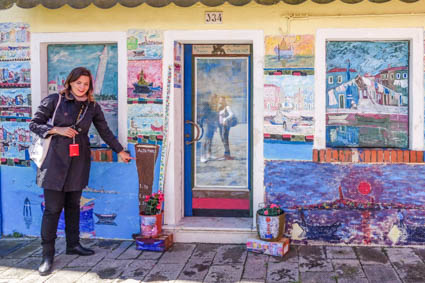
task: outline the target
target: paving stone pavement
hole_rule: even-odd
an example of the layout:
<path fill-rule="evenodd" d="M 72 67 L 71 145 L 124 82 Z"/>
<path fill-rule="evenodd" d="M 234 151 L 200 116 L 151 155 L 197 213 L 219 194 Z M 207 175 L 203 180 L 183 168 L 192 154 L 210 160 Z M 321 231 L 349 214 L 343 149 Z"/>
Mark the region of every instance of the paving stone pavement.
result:
<path fill-rule="evenodd" d="M 82 239 L 83 245 L 93 248 L 97 254 L 87 257 L 82 257 L 75 255 L 65 255 L 65 242 L 62 237 L 57 240 L 57 250 L 52 274 L 43 277 L 39 276 L 37 269 L 41 259 L 40 238 L 0 238 L 0 283 L 27 282 L 77 283 L 90 282 L 162 282 L 185 283 L 207 282 L 232 283 L 278 283 L 282 282 L 303 283 L 311 282 L 318 283 L 382 283 L 425 283 L 425 247 L 382 247 L 318 246 L 292 245 L 289 253 L 283 257 L 277 257 L 247 252 L 244 245 L 225 244 L 177 243 L 169 250 L 165 252 L 137 251 L 133 241 L 116 240 Z"/>

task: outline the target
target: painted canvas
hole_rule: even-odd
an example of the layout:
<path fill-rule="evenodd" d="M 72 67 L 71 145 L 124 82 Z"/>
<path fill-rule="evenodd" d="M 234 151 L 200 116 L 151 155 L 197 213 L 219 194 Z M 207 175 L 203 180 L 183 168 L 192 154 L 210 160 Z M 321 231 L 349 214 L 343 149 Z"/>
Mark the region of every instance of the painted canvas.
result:
<path fill-rule="evenodd" d="M 128 81 L 127 79 L 128 100 L 131 101 L 135 100 L 136 102 L 139 98 L 146 99 L 162 99 L 162 60 L 140 60 L 138 61 L 129 61 L 128 64 Z"/>
<path fill-rule="evenodd" d="M 299 68 L 314 68 L 314 35 L 289 35 L 287 36 L 265 36 L 265 68 Z"/>
<path fill-rule="evenodd" d="M 223 58 L 211 57 L 195 57 L 195 99 L 196 111 L 194 119 L 203 128 L 203 136 L 195 148 L 195 187 L 225 187 L 248 188 L 248 148 L 249 132 L 248 107 L 249 103 L 248 72 L 248 57 L 227 57 Z"/>
<path fill-rule="evenodd" d="M 334 147 L 389 147 L 408 148 L 408 118 L 409 80 L 409 41 L 327 41 L 326 46 L 326 137 L 327 146 Z"/>
<path fill-rule="evenodd" d="M 139 135 L 157 135 L 162 134 L 163 128 L 163 113 L 162 115 L 163 108 L 163 104 L 132 104 L 128 106 L 128 137 L 136 137 Z"/>
<path fill-rule="evenodd" d="M 27 150 L 31 142 L 30 131 L 28 127 L 28 123 L 9 121 L 2 121 L 0 127 L 0 158 L 15 158 L 23 160 L 29 159 L 27 155 Z"/>
<path fill-rule="evenodd" d="M 286 134 L 309 135 L 313 135 L 314 130 L 313 125 L 314 103 L 313 99 L 314 87 L 314 76 L 310 75 L 304 76 L 282 75 L 266 75 L 264 89 L 264 132 L 267 134 L 281 135 Z"/>
<path fill-rule="evenodd" d="M 109 126 L 115 136 L 118 136 L 118 121 L 117 117 L 118 111 L 118 65 L 117 44 L 55 44 L 48 46 L 48 83 L 49 93 L 56 93 L 62 90 L 67 76 L 72 69 L 76 67 L 83 66 L 89 69 L 93 75 L 94 85 L 94 95 L 97 102 L 101 106 Z M 107 146 L 92 125 L 89 134 L 91 146 L 98 147 Z"/>
<path fill-rule="evenodd" d="M 162 59 L 162 47 L 163 39 L 162 32 L 157 30 L 129 30 L 127 34 L 127 44 L 128 60 L 156 59 Z"/>
<path fill-rule="evenodd" d="M 31 88 L 14 88 L 8 89 L 2 88 L 4 89 L 0 89 L 0 118 L 14 118 L 14 119 L 18 118 L 29 119 L 31 116 Z"/>
<path fill-rule="evenodd" d="M 0 61 L 0 88 L 26 88 L 30 87 L 31 78 L 30 75 L 30 61 Z"/>
<path fill-rule="evenodd" d="M 353 244 L 383 244 L 388 245 L 421 244 L 425 243 L 425 211 L 423 206 L 425 195 L 423 188 L 425 184 L 425 167 L 421 165 L 393 164 L 389 165 L 363 164 L 321 164 L 310 162 L 267 161 L 265 165 L 265 186 L 267 202 L 281 205 L 287 213 L 287 232 L 293 240 Z"/>
<path fill-rule="evenodd" d="M 30 60 L 30 38 L 29 25 L 24 23 L 0 23 L 0 61 L 17 61 Z"/>

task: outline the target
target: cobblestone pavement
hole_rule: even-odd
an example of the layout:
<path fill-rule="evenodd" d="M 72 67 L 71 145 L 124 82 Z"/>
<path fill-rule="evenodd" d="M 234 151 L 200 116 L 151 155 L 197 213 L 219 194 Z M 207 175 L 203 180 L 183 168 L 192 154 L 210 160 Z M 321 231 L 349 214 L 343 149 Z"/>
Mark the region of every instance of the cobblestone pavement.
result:
<path fill-rule="evenodd" d="M 93 248 L 96 252 L 94 256 L 84 257 L 64 254 L 65 244 L 64 238 L 59 238 L 56 245 L 57 249 L 54 264 L 54 271 L 48 276 L 42 277 L 38 275 L 37 269 L 41 259 L 40 238 L 2 238 L 0 242 L 0 282 L 121 282 L 172 282 L 179 283 L 202 282 L 299 282 L 347 282 L 351 283 L 376 282 L 425 282 L 425 248 L 415 248 L 316 246 L 291 246 L 290 252 L 282 258 L 247 252 L 244 245 L 196 244 L 174 244 L 173 248 L 166 252 L 137 251 L 133 241 L 107 240 L 82 240 L 83 245 Z"/>

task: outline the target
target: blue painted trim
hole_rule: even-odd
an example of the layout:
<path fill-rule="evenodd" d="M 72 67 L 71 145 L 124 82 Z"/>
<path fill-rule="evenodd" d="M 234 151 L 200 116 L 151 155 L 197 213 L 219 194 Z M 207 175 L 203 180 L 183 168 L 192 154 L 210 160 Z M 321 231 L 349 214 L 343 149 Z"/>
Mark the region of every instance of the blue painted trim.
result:
<path fill-rule="evenodd" d="M 185 44 L 184 47 L 184 114 L 184 121 L 188 120 L 192 121 L 192 82 L 192 44 Z M 192 216 L 192 184 L 193 180 L 192 171 L 192 153 L 193 155 L 192 145 L 188 145 L 187 146 L 185 142 L 184 151 L 184 167 L 185 171 L 184 176 L 184 216 Z M 184 123 L 184 136 L 188 135 L 192 138 L 192 126 Z M 188 139 L 184 138 L 184 142 L 191 139 L 191 138 Z"/>

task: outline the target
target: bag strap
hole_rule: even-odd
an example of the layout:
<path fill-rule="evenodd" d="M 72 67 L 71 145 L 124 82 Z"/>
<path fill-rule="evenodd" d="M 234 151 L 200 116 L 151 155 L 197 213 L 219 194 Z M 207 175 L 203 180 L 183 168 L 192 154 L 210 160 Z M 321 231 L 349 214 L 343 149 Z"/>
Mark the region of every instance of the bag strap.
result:
<path fill-rule="evenodd" d="M 54 121 L 58 107 L 59 107 L 62 97 L 62 95 L 60 94 L 57 95 L 59 96 L 57 104 L 54 111 L 53 115 L 51 119 L 51 125 L 54 126 Z"/>

